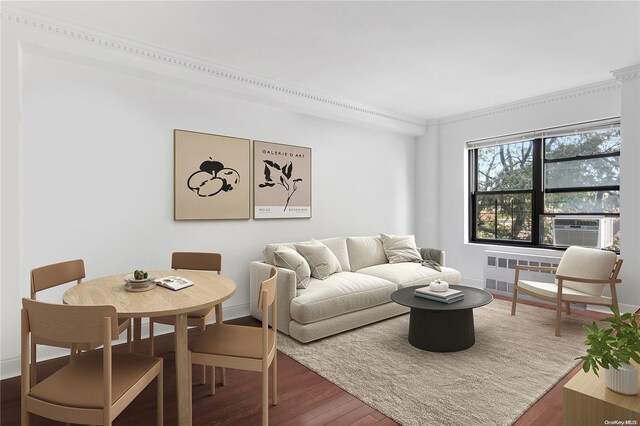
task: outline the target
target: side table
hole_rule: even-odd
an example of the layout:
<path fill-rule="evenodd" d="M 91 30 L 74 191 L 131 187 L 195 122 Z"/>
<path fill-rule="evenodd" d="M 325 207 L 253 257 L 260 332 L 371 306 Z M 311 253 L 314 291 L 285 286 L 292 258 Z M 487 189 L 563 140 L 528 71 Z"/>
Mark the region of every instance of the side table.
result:
<path fill-rule="evenodd" d="M 563 386 L 563 425 L 568 426 L 579 425 L 583 426 L 594 425 L 640 425 L 640 395 L 629 396 L 617 393 L 607 388 L 605 382 L 605 371 L 601 369 L 598 377 L 593 372 L 585 373 L 582 369 Z"/>

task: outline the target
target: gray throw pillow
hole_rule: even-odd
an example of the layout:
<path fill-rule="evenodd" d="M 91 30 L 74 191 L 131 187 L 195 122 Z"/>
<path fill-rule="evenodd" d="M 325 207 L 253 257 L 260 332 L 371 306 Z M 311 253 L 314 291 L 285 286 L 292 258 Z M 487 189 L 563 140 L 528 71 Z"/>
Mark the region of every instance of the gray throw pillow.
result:
<path fill-rule="evenodd" d="M 380 236 L 382 240 L 384 250 L 390 264 L 391 263 L 412 262 L 421 261 L 422 258 L 416 247 L 415 239 L 414 235 L 390 235 L 381 233 Z"/>
<path fill-rule="evenodd" d="M 306 260 L 296 251 L 290 248 L 281 246 L 274 253 L 274 262 L 275 266 L 287 269 L 294 270 L 296 277 L 296 287 L 304 289 L 308 286 L 311 274 L 310 268 Z"/>
<path fill-rule="evenodd" d="M 312 277 L 322 280 L 327 279 L 331 274 L 342 271 L 340 264 L 337 258 L 326 246 L 319 242 L 317 242 L 310 244 L 295 244 L 296 249 L 306 260 L 310 268 Z"/>

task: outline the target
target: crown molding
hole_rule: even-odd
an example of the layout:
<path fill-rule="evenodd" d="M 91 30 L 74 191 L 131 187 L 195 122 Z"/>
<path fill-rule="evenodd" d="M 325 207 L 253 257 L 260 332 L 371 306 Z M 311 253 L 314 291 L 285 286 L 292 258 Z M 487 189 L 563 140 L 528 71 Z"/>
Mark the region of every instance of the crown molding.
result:
<path fill-rule="evenodd" d="M 616 80 L 621 84 L 628 81 L 640 78 L 640 63 L 635 65 L 615 70 L 611 72 Z"/>
<path fill-rule="evenodd" d="M 551 93 L 497 106 L 479 110 L 463 114 L 442 118 L 438 120 L 439 126 L 446 126 L 453 125 L 468 121 L 512 112 L 541 106 L 554 103 L 562 102 L 568 100 L 615 90 L 620 90 L 620 86 L 614 79 L 570 89 Z"/>
<path fill-rule="evenodd" d="M 304 112 L 313 114 L 313 109 L 324 109 L 326 114 L 320 114 L 340 117 L 347 122 L 357 121 L 371 123 L 378 127 L 415 135 L 424 133 L 426 126 L 426 120 L 394 113 L 330 94 L 226 66 L 176 52 L 92 28 L 34 13 L 13 5 L 1 3 L 0 20 L 49 35 L 74 40 L 99 49 L 107 49 L 146 60 L 158 62 L 207 77 L 210 83 L 215 86 L 217 82 L 232 83 L 239 91 L 249 92 L 267 102 L 275 96 L 279 98 L 281 103 L 296 107 L 302 103 L 305 104 Z"/>

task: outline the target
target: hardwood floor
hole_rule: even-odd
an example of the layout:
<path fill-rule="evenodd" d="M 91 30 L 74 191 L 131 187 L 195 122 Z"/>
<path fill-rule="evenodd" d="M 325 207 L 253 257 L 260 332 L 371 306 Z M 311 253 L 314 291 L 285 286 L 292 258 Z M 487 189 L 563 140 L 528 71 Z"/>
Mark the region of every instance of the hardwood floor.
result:
<path fill-rule="evenodd" d="M 269 407 L 270 425 L 396 425 L 397 423 L 284 354 L 278 352 L 279 386 L 279 405 Z M 208 386 L 198 385 L 193 386 L 193 425 L 260 425 L 261 407 L 260 373 L 227 369 L 227 386 L 217 385 L 215 397 L 208 396 Z M 560 425 L 562 421 L 562 386 L 580 369 L 579 365 L 557 384 L 516 421 L 515 425 Z M 164 396 L 165 424 L 176 425 L 175 365 L 172 347 L 172 334 L 156 338 L 156 352 L 164 358 L 165 389 Z M 117 419 L 115 425 L 146 425 L 155 423 L 155 387 L 152 383 Z M 20 377 L 0 381 L 0 425 L 16 425 L 20 423 Z M 58 369 L 67 362 L 67 358 L 52 359 L 38 364 L 39 377 L 44 377 Z M 247 325 L 259 325 L 258 321 L 250 317 L 246 317 L 226 322 Z M 48 425 L 59 423 L 31 415 L 31 425 Z M 602 314 L 572 309 L 572 315 L 585 315 L 595 318 L 603 318 Z M 555 310 L 554 306 L 535 302 L 525 303 Z M 201 370 L 194 366 L 194 382 L 198 383 Z M 495 295 L 496 298 L 510 300 L 506 297 Z"/>

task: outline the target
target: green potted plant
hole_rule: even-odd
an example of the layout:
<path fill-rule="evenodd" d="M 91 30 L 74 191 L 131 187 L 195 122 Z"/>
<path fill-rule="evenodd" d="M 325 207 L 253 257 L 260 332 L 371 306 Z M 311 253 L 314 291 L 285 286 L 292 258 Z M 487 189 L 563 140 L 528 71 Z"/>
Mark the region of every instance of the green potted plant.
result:
<path fill-rule="evenodd" d="M 637 366 L 629 364 L 631 360 L 640 364 L 640 327 L 634 315 L 629 313 L 622 314 L 612 306 L 610 308 L 614 315 L 603 320 L 609 324 L 611 328 L 600 328 L 593 320 L 592 327 L 583 327 L 587 333 L 587 337 L 584 343 L 589 346 L 586 355 L 576 358 L 584 361 L 583 369 L 586 373 L 591 370 L 597 375 L 600 366 L 606 370 L 605 379 L 607 387 L 622 394 L 632 395 L 637 393 Z"/>

